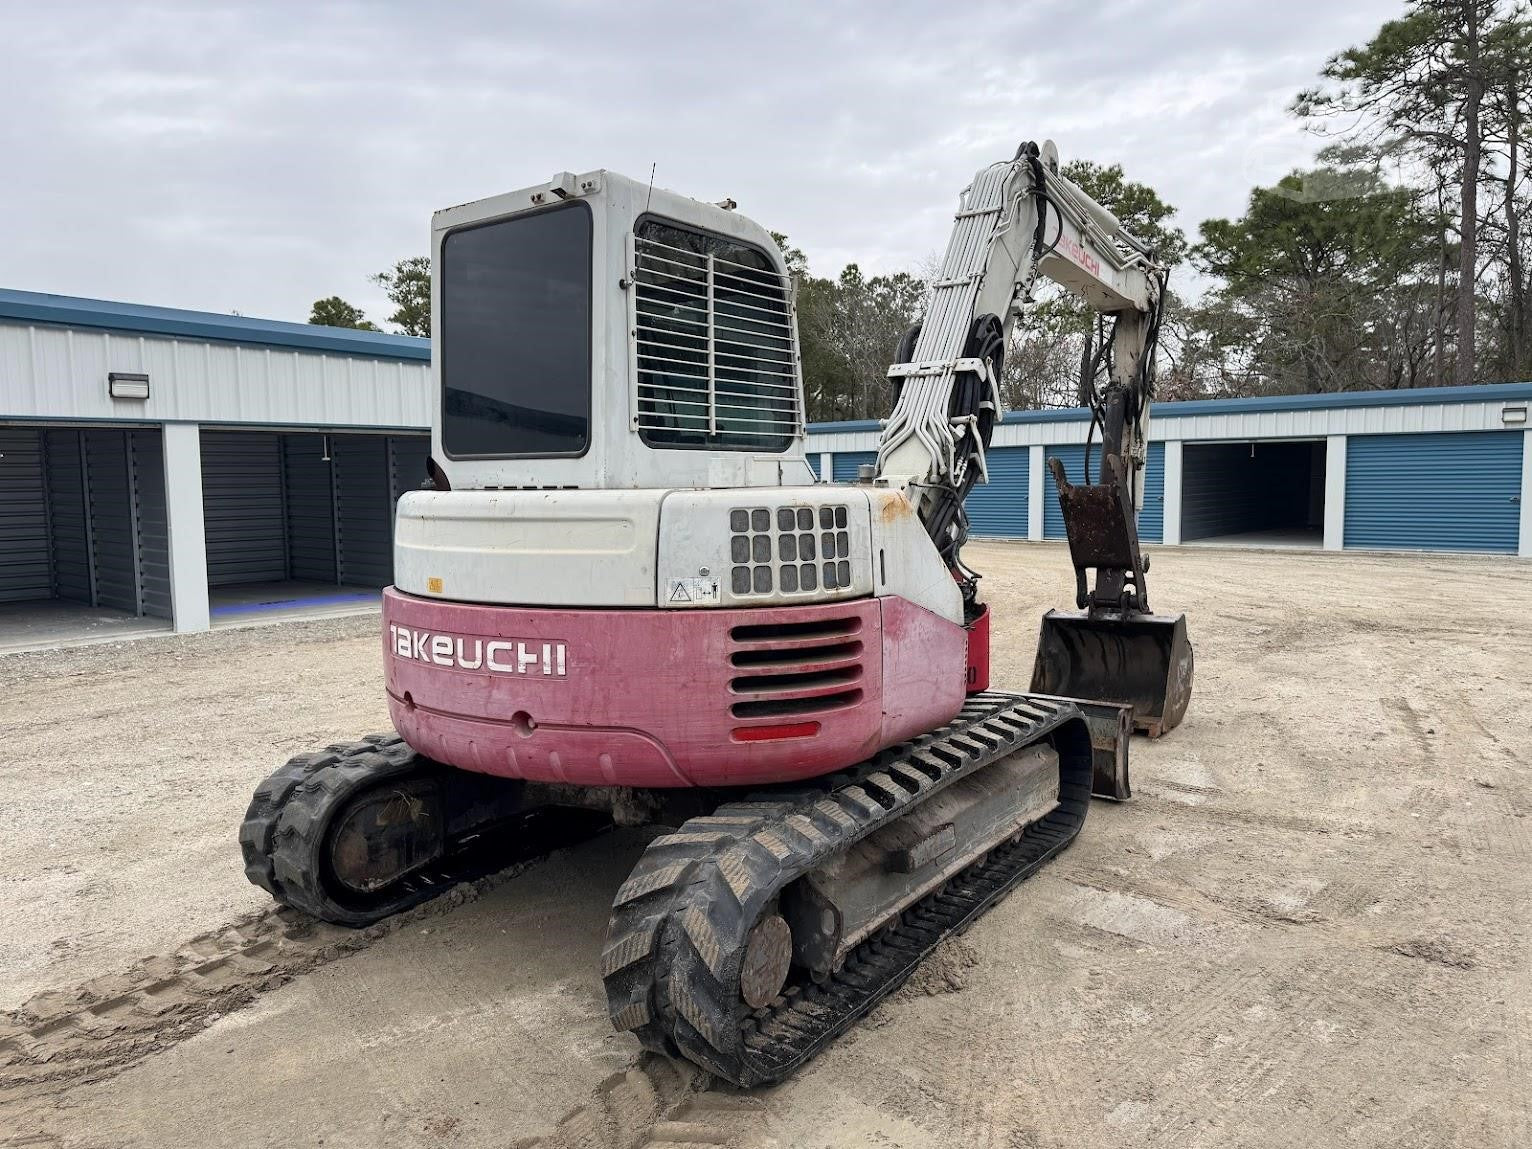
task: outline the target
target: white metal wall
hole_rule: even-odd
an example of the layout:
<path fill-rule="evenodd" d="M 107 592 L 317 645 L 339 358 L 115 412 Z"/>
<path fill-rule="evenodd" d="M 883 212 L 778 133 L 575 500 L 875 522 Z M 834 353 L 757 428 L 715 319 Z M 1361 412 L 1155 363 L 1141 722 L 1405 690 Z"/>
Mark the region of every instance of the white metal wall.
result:
<path fill-rule="evenodd" d="M 1503 429 L 1502 412 L 1508 401 L 1502 400 L 1463 403 L 1441 403 L 1417 406 L 1386 406 L 1179 416 L 1155 414 L 1151 421 L 1151 437 L 1157 441 L 1239 441 L 1255 439 L 1322 438 L 1326 436 Z M 1060 419 L 1001 424 L 994 432 L 993 445 L 999 447 L 1084 443 L 1091 423 L 1084 419 Z M 880 432 L 873 430 L 811 432 L 808 438 L 807 452 L 876 451 Z"/>
<path fill-rule="evenodd" d="M 0 323 L 0 414 L 9 419 L 179 421 L 300 427 L 425 429 L 431 421 L 429 362 L 398 360 L 34 324 Z M 143 372 L 150 376 L 150 397 L 145 401 L 111 399 L 106 382 L 110 372 Z"/>

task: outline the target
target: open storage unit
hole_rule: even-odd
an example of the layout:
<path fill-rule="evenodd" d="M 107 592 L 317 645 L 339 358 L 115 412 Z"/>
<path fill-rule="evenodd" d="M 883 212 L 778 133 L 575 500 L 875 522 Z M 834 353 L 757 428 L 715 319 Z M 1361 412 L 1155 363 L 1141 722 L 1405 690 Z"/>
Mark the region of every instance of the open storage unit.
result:
<path fill-rule="evenodd" d="M 1184 450 L 1181 525 L 1182 541 L 1233 544 L 1320 547 L 1323 543 L 1326 455 L 1324 440 L 1185 443 Z"/>
<path fill-rule="evenodd" d="M 2 646 L 66 629 L 98 634 L 160 628 L 158 623 L 139 620 L 171 619 L 165 486 L 160 433 L 156 428 L 48 427 L 0 426 L 0 604 L 4 604 Z"/>
<path fill-rule="evenodd" d="M 221 618 L 296 606 L 327 606 L 374 599 L 376 590 L 392 581 L 393 511 L 399 495 L 422 484 L 430 441 L 425 435 L 205 430 L 201 432 L 204 531 L 213 616 Z"/>

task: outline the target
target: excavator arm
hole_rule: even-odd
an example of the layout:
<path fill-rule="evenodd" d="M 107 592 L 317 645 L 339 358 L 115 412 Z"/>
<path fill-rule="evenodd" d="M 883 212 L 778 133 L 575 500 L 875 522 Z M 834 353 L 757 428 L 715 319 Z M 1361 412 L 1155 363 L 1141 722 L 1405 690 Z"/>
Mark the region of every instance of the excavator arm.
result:
<path fill-rule="evenodd" d="M 1142 499 L 1155 355 L 1167 274 L 1147 245 L 1130 235 L 1116 217 L 1059 172 L 1057 150 L 1051 142 L 1023 144 L 1011 160 L 984 167 L 964 191 L 924 321 L 906 334 L 888 374 L 895 384 L 895 404 L 879 442 L 878 477 L 904 491 L 961 586 L 969 618 L 978 617 L 977 578 L 959 559 L 968 531 L 963 501 L 976 483 L 987 481 L 985 454 L 1002 411 L 999 384 L 1009 337 L 1040 277 L 1062 285 L 1112 320 L 1106 385 L 1084 395 L 1093 414 L 1083 484 L 1070 483 L 1059 460 L 1050 460 L 1076 573 L 1078 615 L 1050 612 L 1044 620 L 1032 689 L 1054 694 L 1133 705 L 1135 726 L 1157 735 L 1178 723 L 1190 696 L 1191 654 L 1183 616 L 1160 617 L 1149 614 L 1147 568 L 1135 526 Z M 1092 483 L 1091 442 L 1099 434 L 1100 449 Z"/>

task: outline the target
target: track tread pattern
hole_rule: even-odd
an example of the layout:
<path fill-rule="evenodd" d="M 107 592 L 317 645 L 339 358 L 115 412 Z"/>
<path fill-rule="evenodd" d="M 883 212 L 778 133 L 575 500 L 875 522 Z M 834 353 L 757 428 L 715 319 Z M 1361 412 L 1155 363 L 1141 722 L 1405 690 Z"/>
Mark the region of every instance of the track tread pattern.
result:
<path fill-rule="evenodd" d="M 1082 826 L 1090 795 L 1091 753 L 1088 730 L 1075 707 L 999 693 L 972 697 L 951 724 L 886 752 L 836 780 L 828 792 L 802 793 L 721 808 L 711 818 L 690 821 L 645 852 L 613 908 L 606 951 L 623 959 L 603 963 L 609 1007 L 615 1026 L 632 1030 L 646 1049 L 686 1059 L 739 1086 L 778 1081 L 825 1046 L 907 978 L 921 959 L 1069 843 Z M 770 1006 L 750 1013 L 739 998 L 739 972 L 750 928 L 786 885 L 957 779 L 1042 739 L 1060 750 L 1060 804 L 1053 812 L 905 911 L 895 926 L 851 952 L 842 970 L 824 984 L 792 984 Z M 707 822 L 708 835 L 690 833 L 696 821 Z M 712 836 L 724 826 L 734 832 L 720 839 Z"/>
<path fill-rule="evenodd" d="M 238 833 L 247 876 L 282 904 L 332 924 L 362 928 L 436 897 L 460 882 L 475 880 L 517 861 L 523 848 L 517 833 L 508 828 L 495 832 L 496 849 L 477 850 L 471 860 L 456 853 L 477 834 L 460 830 L 442 856 L 361 904 L 333 889 L 324 858 L 328 830 L 352 798 L 378 785 L 438 776 L 446 792 L 464 776 L 416 752 L 393 733 L 369 735 L 358 741 L 333 744 L 323 751 L 295 756 L 258 785 Z M 537 853 L 559 843 L 546 843 Z"/>

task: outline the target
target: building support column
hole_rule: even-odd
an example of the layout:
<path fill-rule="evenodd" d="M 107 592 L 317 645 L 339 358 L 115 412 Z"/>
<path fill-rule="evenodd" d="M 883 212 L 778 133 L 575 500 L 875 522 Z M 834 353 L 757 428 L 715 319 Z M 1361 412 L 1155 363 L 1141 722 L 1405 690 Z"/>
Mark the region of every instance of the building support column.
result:
<path fill-rule="evenodd" d="M 1183 473 L 1183 444 L 1181 440 L 1165 440 L 1163 448 L 1163 474 L 1162 545 L 1181 545 Z"/>
<path fill-rule="evenodd" d="M 1323 546 L 1325 550 L 1342 550 L 1344 545 L 1347 457 L 1347 435 L 1329 435 L 1326 441 Z"/>
<path fill-rule="evenodd" d="M 1031 541 L 1041 541 L 1044 535 L 1044 504 L 1045 494 L 1044 471 L 1044 447 L 1038 443 L 1029 446 L 1028 475 L 1028 521 L 1027 538 Z"/>
<path fill-rule="evenodd" d="M 831 482 L 833 475 L 833 454 L 829 452 L 820 452 L 818 456 L 818 468 L 820 482 Z"/>
<path fill-rule="evenodd" d="M 208 631 L 210 620 L 199 425 L 192 423 L 170 423 L 164 425 L 162 437 L 169 544 L 169 572 L 174 630 L 178 632 Z"/>
<path fill-rule="evenodd" d="M 1520 498 L 1519 534 L 1518 555 L 1522 557 L 1532 557 L 1532 427 L 1524 432 L 1524 441 Z"/>

